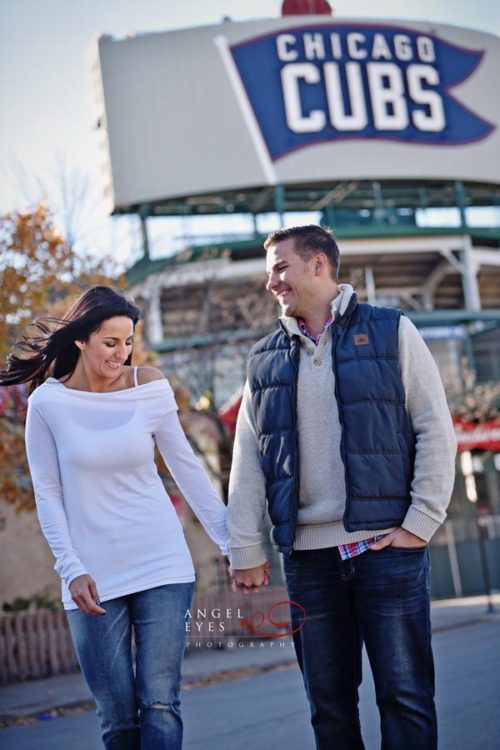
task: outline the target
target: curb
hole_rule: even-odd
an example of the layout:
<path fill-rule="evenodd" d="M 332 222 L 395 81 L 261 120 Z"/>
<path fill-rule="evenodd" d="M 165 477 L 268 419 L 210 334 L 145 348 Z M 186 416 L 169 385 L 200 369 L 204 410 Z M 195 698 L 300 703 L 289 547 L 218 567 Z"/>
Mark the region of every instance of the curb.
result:
<path fill-rule="evenodd" d="M 221 670 L 205 677 L 197 676 L 186 677 L 182 682 L 181 693 L 190 690 L 253 676 L 290 667 L 296 665 L 296 658 L 266 665 L 251 667 L 239 667 L 232 669 Z M 38 721 L 48 721 L 62 716 L 81 713 L 95 709 L 95 702 L 91 700 L 78 700 L 45 710 L 33 712 L 5 714 L 0 715 L 0 730 L 15 725 L 24 725 L 34 723 Z"/>

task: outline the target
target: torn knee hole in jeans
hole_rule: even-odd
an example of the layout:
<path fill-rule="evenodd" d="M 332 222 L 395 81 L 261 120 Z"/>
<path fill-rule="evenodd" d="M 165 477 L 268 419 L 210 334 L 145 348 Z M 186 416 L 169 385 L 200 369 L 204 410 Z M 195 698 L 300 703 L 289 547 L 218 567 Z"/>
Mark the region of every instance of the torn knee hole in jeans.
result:
<path fill-rule="evenodd" d="M 177 712 L 176 707 L 169 703 L 157 702 L 154 702 L 146 704 L 141 704 L 141 711 L 148 710 L 155 710 L 173 712 Z"/>

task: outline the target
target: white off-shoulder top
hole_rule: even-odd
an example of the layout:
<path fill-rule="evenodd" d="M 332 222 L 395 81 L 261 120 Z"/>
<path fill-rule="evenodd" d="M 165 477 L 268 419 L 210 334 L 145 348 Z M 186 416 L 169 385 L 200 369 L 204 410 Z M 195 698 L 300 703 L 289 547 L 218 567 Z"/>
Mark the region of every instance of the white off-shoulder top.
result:
<path fill-rule="evenodd" d="M 75 577 L 87 572 L 95 579 L 101 602 L 165 584 L 194 581 L 194 569 L 181 525 L 154 464 L 154 447 L 156 443 L 175 481 L 214 542 L 227 554 L 228 542 L 225 507 L 208 478 L 202 465 L 191 449 L 180 424 L 173 392 L 166 378 L 123 390 L 111 392 L 87 392 L 68 388 L 56 379 L 50 378 L 29 397 L 26 430 L 27 452 L 41 528 L 56 558 L 55 568 L 62 580 L 62 598 L 65 609 L 75 609 L 68 587 Z"/>

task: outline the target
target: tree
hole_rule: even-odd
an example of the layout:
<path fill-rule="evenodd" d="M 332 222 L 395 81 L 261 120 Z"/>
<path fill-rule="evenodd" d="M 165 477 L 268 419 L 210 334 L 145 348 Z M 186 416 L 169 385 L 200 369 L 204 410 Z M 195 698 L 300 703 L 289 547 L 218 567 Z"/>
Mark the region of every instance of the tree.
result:
<path fill-rule="evenodd" d="M 55 227 L 49 210 L 42 203 L 31 210 L 14 212 L 0 218 L 0 283 L 2 290 L 0 301 L 0 357 L 4 360 L 13 342 L 15 335 L 38 314 L 56 314 L 62 299 L 66 308 L 68 297 L 79 293 L 89 284 L 110 283 L 114 268 L 108 259 L 98 260 L 88 257 L 77 256 Z"/>
<path fill-rule="evenodd" d="M 79 254 L 89 249 L 95 217 L 100 200 L 99 191 L 94 188 L 87 172 L 73 165 L 63 152 L 57 152 L 54 156 L 54 166 L 42 176 L 35 174 L 18 160 L 14 160 L 10 169 L 11 180 L 22 200 L 27 205 L 32 206 L 49 201 L 53 215 L 53 222 L 59 229 L 64 238 L 65 244 Z"/>
<path fill-rule="evenodd" d="M 10 348 L 25 326 L 37 316 L 44 315 L 58 317 L 83 290 L 93 284 L 116 284 L 117 280 L 113 278 L 113 265 L 109 259 L 98 260 L 77 255 L 54 226 L 52 215 L 45 205 L 40 204 L 30 210 L 13 212 L 0 218 L 0 330 L 0 360 L 3 365 Z M 35 508 L 24 448 L 24 422 L 27 394 L 26 386 L 14 386 L 0 389 L 0 497 L 20 511 Z M 118 279 L 118 284 L 123 283 L 123 279 Z"/>
<path fill-rule="evenodd" d="M 25 412 L 27 400 L 27 388 L 23 385 L 0 388 L 0 496 L 5 502 L 15 505 L 17 511 L 34 508 L 33 497 L 25 455 L 24 444 L 24 421 L 22 416 Z"/>

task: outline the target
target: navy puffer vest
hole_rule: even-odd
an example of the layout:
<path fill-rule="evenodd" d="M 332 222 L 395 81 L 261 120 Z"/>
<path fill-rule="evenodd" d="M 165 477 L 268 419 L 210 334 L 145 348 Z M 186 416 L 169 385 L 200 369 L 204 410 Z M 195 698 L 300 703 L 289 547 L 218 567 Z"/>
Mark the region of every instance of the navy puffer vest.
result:
<path fill-rule="evenodd" d="M 343 522 L 347 532 L 377 530 L 400 525 L 410 504 L 410 488 L 413 475 L 415 439 L 405 404 L 405 395 L 400 372 L 398 353 L 398 331 L 400 311 L 357 303 L 354 293 L 344 315 L 336 319 L 332 327 L 332 365 L 336 383 L 335 388 L 342 428 L 341 456 L 345 469 L 347 498 Z M 300 340 L 298 336 L 291 336 L 281 327 L 252 347 L 248 362 L 248 375 L 262 468 L 265 477 L 270 517 L 274 526 L 273 538 L 281 552 L 290 553 L 293 548 L 299 500 L 299 456 L 296 423 L 297 380 L 300 355 Z"/>

